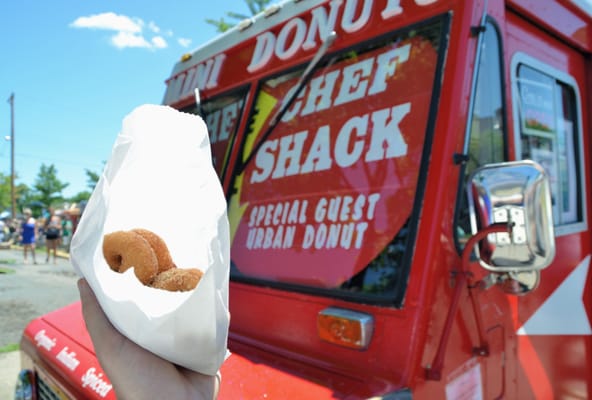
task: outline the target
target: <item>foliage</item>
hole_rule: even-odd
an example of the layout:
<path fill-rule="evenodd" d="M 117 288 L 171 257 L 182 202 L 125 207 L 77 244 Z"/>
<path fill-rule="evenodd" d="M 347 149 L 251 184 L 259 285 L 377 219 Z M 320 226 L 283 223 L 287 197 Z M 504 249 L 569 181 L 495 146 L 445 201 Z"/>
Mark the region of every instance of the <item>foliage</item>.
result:
<path fill-rule="evenodd" d="M 66 200 L 72 203 L 80 203 L 89 200 L 100 178 L 101 174 L 94 171 L 88 169 L 84 169 L 87 177 L 87 186 L 89 190 L 79 192 L 75 195 Z"/>
<path fill-rule="evenodd" d="M 96 186 L 100 178 L 100 174 L 85 168 L 85 172 L 87 176 L 87 186 L 92 192 Z"/>
<path fill-rule="evenodd" d="M 258 13 L 263 11 L 271 2 L 271 0 L 245 0 L 249 8 L 252 15 L 256 15 Z"/>
<path fill-rule="evenodd" d="M 223 17 L 218 20 L 210 19 L 206 19 L 205 22 L 216 27 L 217 31 L 217 32 L 221 33 L 225 32 L 230 29 L 235 25 L 233 24 L 225 21 Z"/>
<path fill-rule="evenodd" d="M 63 202 L 62 190 L 69 186 L 69 183 L 62 183 L 57 177 L 57 170 L 53 164 L 49 165 L 42 164 L 36 180 L 33 186 L 34 188 L 34 198 L 48 208 L 59 202 Z"/>
<path fill-rule="evenodd" d="M 40 207 L 31 207 L 38 202 L 36 197 L 31 189 L 25 184 L 20 183 L 16 186 L 15 190 L 15 194 L 17 206 L 17 214 L 25 208 L 33 208 L 33 216 L 38 217 L 41 211 Z"/>
<path fill-rule="evenodd" d="M 217 31 L 221 33 L 227 31 L 233 27 L 239 22 L 245 19 L 249 18 L 249 16 L 239 13 L 229 11 L 225 15 L 235 21 L 234 23 L 225 21 L 223 17 L 218 20 L 210 19 L 206 19 L 205 22 L 216 27 Z M 245 0 L 245 2 L 250 11 L 253 16 L 265 10 L 267 6 L 271 3 L 271 0 Z"/>
<path fill-rule="evenodd" d="M 73 203 L 80 203 L 89 199 L 92 193 L 92 192 L 87 191 L 83 191 L 78 193 L 77 194 L 70 198 L 68 200 Z"/>
<path fill-rule="evenodd" d="M 0 172 L 0 205 L 1 209 L 10 209 L 11 205 L 11 188 L 10 175 L 5 175 Z"/>
<path fill-rule="evenodd" d="M 69 186 L 69 183 L 64 183 L 57 178 L 58 172 L 54 165 L 48 165 L 42 164 L 39 171 L 33 189 L 21 182 L 15 186 L 15 197 L 17 209 L 17 216 L 25 208 L 31 208 L 34 217 L 40 217 L 47 208 L 61 206 L 62 202 L 80 203 L 88 200 L 98 181 L 100 174 L 86 169 L 87 179 L 87 185 L 90 190 L 80 192 L 69 198 L 62 197 L 62 190 Z M 11 210 L 11 196 L 10 175 L 0 174 L 0 211 L 7 210 Z"/>
<path fill-rule="evenodd" d="M 0 211 L 10 211 L 12 207 L 12 203 L 11 182 L 10 175 L 6 175 L 0 172 Z M 17 210 L 22 210 L 22 208 L 26 207 L 28 202 L 32 200 L 30 195 L 30 191 L 27 185 L 15 183 L 15 201 L 17 206 Z M 18 179 L 17 174 L 14 179 Z"/>
<path fill-rule="evenodd" d="M 0 353 L 6 353 L 14 351 L 19 350 L 20 346 L 16 343 L 11 343 L 13 344 L 9 344 L 3 347 L 0 347 Z"/>

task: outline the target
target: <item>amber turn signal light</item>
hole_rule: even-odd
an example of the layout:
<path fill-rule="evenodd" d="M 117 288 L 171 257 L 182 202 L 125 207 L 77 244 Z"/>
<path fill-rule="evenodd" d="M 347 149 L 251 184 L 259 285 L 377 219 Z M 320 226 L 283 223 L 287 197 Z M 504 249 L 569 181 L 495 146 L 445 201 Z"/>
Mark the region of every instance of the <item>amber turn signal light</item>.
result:
<path fill-rule="evenodd" d="M 323 310 L 318 314 L 317 321 L 317 327 L 319 338 L 328 342 L 345 347 L 359 350 L 363 350 L 367 348 L 370 342 L 374 326 L 374 321 L 371 315 L 355 311 L 334 307 L 330 307 Z"/>

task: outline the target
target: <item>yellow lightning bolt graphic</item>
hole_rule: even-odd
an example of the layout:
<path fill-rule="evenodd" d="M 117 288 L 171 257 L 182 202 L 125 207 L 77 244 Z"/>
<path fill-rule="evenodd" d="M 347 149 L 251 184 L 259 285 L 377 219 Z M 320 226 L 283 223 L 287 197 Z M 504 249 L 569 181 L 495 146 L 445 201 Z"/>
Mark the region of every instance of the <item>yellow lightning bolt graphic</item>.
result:
<path fill-rule="evenodd" d="M 278 100 L 272 96 L 262 91 L 258 97 L 255 106 L 258 111 L 251 126 L 251 132 L 247 138 L 245 143 L 242 160 L 244 162 L 252 151 L 253 148 L 266 120 L 268 119 Z M 229 201 L 228 214 L 230 229 L 230 237 L 232 244 L 240 222 L 247 207 L 248 203 L 241 204 L 241 194 L 244 175 L 244 171 L 239 175 L 237 175 L 234 181 L 234 192 Z"/>

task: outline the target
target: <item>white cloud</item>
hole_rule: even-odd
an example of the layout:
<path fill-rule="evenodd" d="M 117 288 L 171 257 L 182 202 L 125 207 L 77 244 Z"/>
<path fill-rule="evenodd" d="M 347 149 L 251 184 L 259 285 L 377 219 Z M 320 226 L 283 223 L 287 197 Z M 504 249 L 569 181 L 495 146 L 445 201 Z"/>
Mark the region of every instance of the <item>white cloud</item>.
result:
<path fill-rule="evenodd" d="M 76 28 L 116 31 L 110 38 L 110 43 L 115 47 L 120 49 L 129 48 L 163 49 L 168 47 L 168 43 L 160 33 L 161 29 L 155 22 L 150 21 L 147 25 L 142 19 L 123 15 L 119 15 L 112 12 L 107 12 L 88 16 L 81 16 L 71 23 L 69 27 Z M 179 39 L 179 44 L 184 47 L 191 42 L 187 39 Z M 170 30 L 166 30 L 163 34 L 172 38 L 173 32 Z M 145 30 L 157 35 L 148 39 Z"/>
<path fill-rule="evenodd" d="M 120 31 L 115 35 L 111 37 L 111 43 L 116 47 L 120 49 L 131 47 L 139 48 L 150 48 L 151 44 L 142 36 L 131 32 Z"/>
<path fill-rule="evenodd" d="M 131 32 L 138 33 L 142 31 L 143 21 L 138 19 L 133 19 L 123 15 L 118 15 L 112 12 L 98 14 L 84 17 L 80 17 L 70 24 L 71 27 L 78 28 L 84 28 L 97 29 L 112 30 L 122 32 Z"/>
<path fill-rule="evenodd" d="M 180 45 L 185 48 L 189 47 L 191 44 L 191 39 L 185 38 L 180 38 L 177 40 L 179 44 Z"/>
<path fill-rule="evenodd" d="M 167 47 L 168 45 L 166 41 L 163 37 L 159 36 L 156 36 L 151 39 L 152 46 L 155 48 L 162 49 Z"/>
<path fill-rule="evenodd" d="M 160 32 L 160 28 L 152 21 L 148 23 L 148 29 L 155 33 L 159 33 Z"/>

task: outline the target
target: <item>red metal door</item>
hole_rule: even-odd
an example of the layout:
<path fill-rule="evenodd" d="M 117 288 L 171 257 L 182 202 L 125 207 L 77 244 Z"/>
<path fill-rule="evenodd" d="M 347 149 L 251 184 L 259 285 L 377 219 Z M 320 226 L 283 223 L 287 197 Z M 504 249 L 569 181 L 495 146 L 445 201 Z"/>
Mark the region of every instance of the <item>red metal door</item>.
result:
<path fill-rule="evenodd" d="M 590 254 L 591 246 L 589 213 L 590 203 L 589 124 L 590 96 L 586 76 L 586 56 L 561 40 L 508 10 L 507 15 L 507 33 L 505 42 L 509 63 L 507 71 L 512 89 L 508 91 L 515 153 L 516 158 L 532 158 L 545 167 L 551 180 L 557 251 L 554 263 L 542 271 L 540 286 L 526 296 L 509 298 L 514 322 L 514 332 L 509 332 L 516 340 L 518 361 L 518 398 L 592 398 L 591 380 L 588 363 L 591 359 L 592 346 L 590 318 L 591 314 Z M 578 20 L 574 20 L 574 33 L 578 28 Z M 569 21 L 561 20 L 562 25 Z"/>

